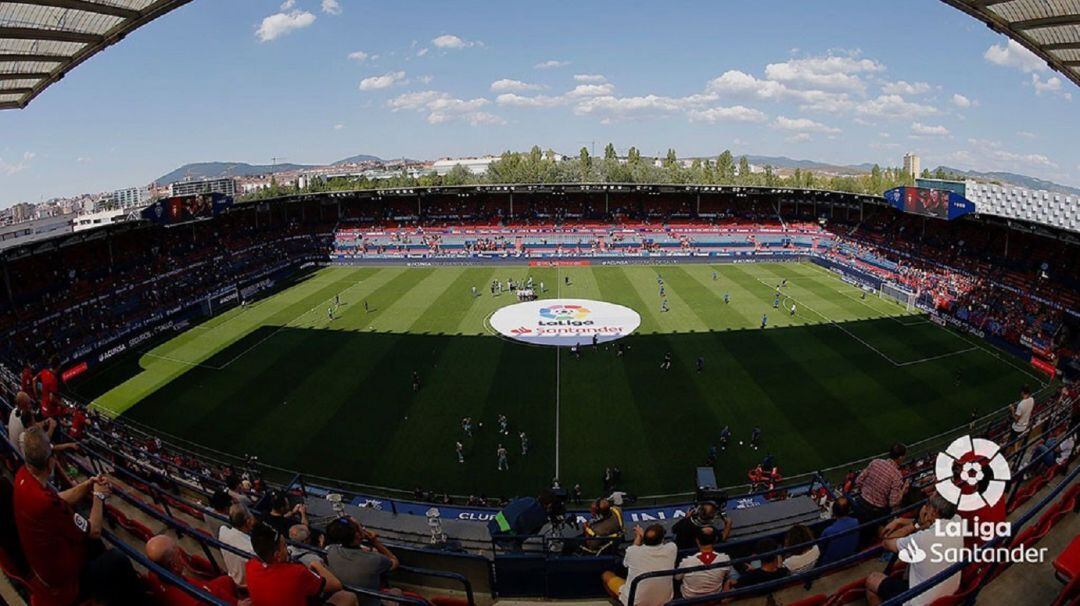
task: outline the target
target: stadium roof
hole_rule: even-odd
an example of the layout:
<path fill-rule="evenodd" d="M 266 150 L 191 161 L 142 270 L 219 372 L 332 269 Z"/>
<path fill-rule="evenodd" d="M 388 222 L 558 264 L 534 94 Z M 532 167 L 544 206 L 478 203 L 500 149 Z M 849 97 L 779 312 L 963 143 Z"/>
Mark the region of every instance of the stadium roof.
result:
<path fill-rule="evenodd" d="M 120 40 L 139 27 L 191 1 L 186 0 L 0 0 L 0 109 L 15 109 L 24 107 L 47 87 L 61 79 L 69 71 L 90 57 Z"/>
<path fill-rule="evenodd" d="M 1009 37 L 1027 48 L 1045 61 L 1053 69 L 1061 73 L 1075 84 L 1080 85 L 1080 0 L 942 0 L 950 5 L 983 21 L 992 29 Z"/>

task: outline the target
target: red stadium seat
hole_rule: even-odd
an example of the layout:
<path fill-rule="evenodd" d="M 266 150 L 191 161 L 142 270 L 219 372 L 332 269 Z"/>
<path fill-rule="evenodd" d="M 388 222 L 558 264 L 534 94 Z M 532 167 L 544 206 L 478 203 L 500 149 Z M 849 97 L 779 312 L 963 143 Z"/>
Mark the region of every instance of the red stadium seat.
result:
<path fill-rule="evenodd" d="M 787 606 L 822 606 L 826 604 L 829 598 L 824 594 L 817 594 L 788 604 Z"/>
<path fill-rule="evenodd" d="M 1052 564 L 1058 575 L 1062 580 L 1071 582 L 1080 577 L 1080 535 L 1077 535 L 1063 551 L 1053 560 Z"/>
<path fill-rule="evenodd" d="M 866 582 L 866 578 L 861 578 L 851 582 L 839 588 L 830 595 L 826 603 L 827 606 L 839 606 L 862 600 L 866 593 L 865 586 Z"/>

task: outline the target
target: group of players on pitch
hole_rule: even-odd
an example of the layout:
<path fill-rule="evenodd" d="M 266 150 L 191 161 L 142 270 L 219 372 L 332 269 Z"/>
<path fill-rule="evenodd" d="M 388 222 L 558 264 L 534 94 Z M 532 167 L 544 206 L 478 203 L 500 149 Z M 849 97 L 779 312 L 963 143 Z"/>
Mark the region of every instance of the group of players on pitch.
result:
<path fill-rule="evenodd" d="M 496 451 L 497 467 L 498 471 L 509 471 L 509 450 L 500 442 L 497 447 Z M 461 427 L 466 439 L 472 439 L 475 430 L 483 428 L 483 422 L 474 423 L 472 417 L 467 416 L 461 419 Z M 499 435 L 510 437 L 509 421 L 506 415 L 500 414 L 497 419 Z M 520 430 L 519 435 L 521 457 L 528 456 L 529 442 L 526 432 Z M 459 465 L 465 463 L 465 446 L 462 440 L 457 440 L 454 445 Z"/>
<path fill-rule="evenodd" d="M 665 284 L 661 274 L 657 273 L 657 280 L 659 291 L 659 296 L 661 300 L 660 312 L 665 313 L 670 311 Z M 773 309 L 779 309 L 781 305 L 781 299 L 782 289 L 787 287 L 788 284 L 787 279 L 783 279 L 778 285 L 777 283 L 773 304 Z M 766 329 L 768 321 L 768 317 L 767 312 L 762 314 L 761 323 L 761 329 Z M 796 305 L 792 301 L 789 311 L 789 316 L 794 317 L 796 313 Z M 726 291 L 723 296 L 723 300 L 725 304 L 729 304 L 731 299 L 730 294 Z M 719 281 L 719 277 L 718 272 L 712 271 L 712 279 L 714 282 Z M 669 363 L 667 367 L 671 367 Z"/>

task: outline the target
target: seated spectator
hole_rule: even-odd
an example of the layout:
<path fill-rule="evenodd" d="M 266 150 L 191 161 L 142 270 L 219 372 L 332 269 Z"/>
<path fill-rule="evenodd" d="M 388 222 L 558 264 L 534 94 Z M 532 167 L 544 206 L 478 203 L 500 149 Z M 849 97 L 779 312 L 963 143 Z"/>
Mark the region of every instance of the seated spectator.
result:
<path fill-rule="evenodd" d="M 337 519 L 327 527 L 326 540 L 328 545 L 326 549 L 328 567 L 342 582 L 350 586 L 375 590 L 382 590 L 394 594 L 401 594 L 396 590 L 385 590 L 385 576 L 397 568 L 399 564 L 397 557 L 382 543 L 377 534 L 368 530 L 352 517 Z M 371 606 L 378 606 L 379 600 L 375 598 L 364 597 L 360 603 Z"/>
<path fill-rule="evenodd" d="M 1035 445 L 1032 451 L 1032 460 L 1039 460 L 1039 471 L 1042 472 L 1054 466 L 1065 466 L 1071 457 L 1076 443 L 1072 433 L 1066 437 L 1067 428 L 1063 425 L 1053 431 L 1050 437 Z"/>
<path fill-rule="evenodd" d="M 270 503 L 271 509 L 264 521 L 281 534 L 286 535 L 294 524 L 302 524 L 308 527 L 308 521 L 306 513 L 306 506 L 302 502 L 291 506 L 286 492 L 281 491 L 274 491 L 270 496 Z"/>
<path fill-rule="evenodd" d="M 681 550 L 695 547 L 700 530 L 705 527 L 717 528 L 716 524 L 718 516 L 723 525 L 723 531 L 718 537 L 720 542 L 726 541 L 730 535 L 732 524 L 715 503 L 710 500 L 699 504 L 684 517 L 675 523 L 672 527 L 675 544 Z"/>
<path fill-rule="evenodd" d="M 209 507 L 220 517 L 210 516 L 206 516 L 208 530 L 213 537 L 218 538 L 222 527 L 228 525 L 229 510 L 233 502 L 228 493 L 224 490 L 218 490 L 211 495 L 208 502 Z"/>
<path fill-rule="evenodd" d="M 818 560 L 818 565 L 822 566 L 845 558 L 855 554 L 859 545 L 859 533 L 855 530 L 858 526 L 858 522 L 851 514 L 851 505 L 849 500 L 841 495 L 832 505 L 832 511 L 833 521 L 822 532 L 820 536 L 821 555 Z"/>
<path fill-rule="evenodd" d="M 9 417 L 7 428 L 8 438 L 14 448 L 21 453 L 20 439 L 24 431 L 29 427 L 35 424 L 32 411 L 33 400 L 28 393 L 24 391 L 19 391 L 15 397 L 15 406 Z"/>
<path fill-rule="evenodd" d="M 783 561 L 783 566 L 794 575 L 813 568 L 820 555 L 819 547 L 814 544 L 809 546 L 805 546 L 797 550 L 787 552 Z M 794 524 L 786 533 L 784 539 L 784 547 L 788 548 L 814 541 L 813 533 L 805 526 L 801 524 Z"/>
<path fill-rule="evenodd" d="M 229 510 L 230 524 L 222 526 L 218 533 L 218 540 L 247 554 L 253 553 L 250 533 L 257 523 L 256 519 L 244 505 L 238 503 L 231 506 Z M 246 579 L 245 574 L 247 558 L 227 550 L 222 549 L 222 558 L 229 575 L 239 587 L 246 587 Z"/>
<path fill-rule="evenodd" d="M 35 603 L 66 605 L 77 603 L 82 585 L 83 595 L 115 595 L 137 590 L 133 585 L 136 577 L 129 561 L 117 552 L 104 551 L 99 541 L 103 527 L 104 504 L 111 494 L 110 481 L 104 476 L 92 477 L 62 492 L 57 492 L 49 483 L 56 464 L 51 443 L 41 427 L 32 427 L 23 432 L 22 440 L 25 463 L 15 475 L 13 501 L 16 529 L 29 566 L 38 581 L 35 591 Z M 74 506 L 85 501 L 91 501 L 89 519 L 75 512 Z M 82 574 L 89 583 L 79 581 Z"/>
<path fill-rule="evenodd" d="M 284 536 L 268 524 L 258 524 L 251 531 L 251 541 L 257 557 L 250 559 L 246 565 L 246 577 L 252 606 L 308 606 L 312 600 L 320 599 L 326 594 L 330 594 L 325 602 L 334 606 L 358 606 L 357 596 L 342 590 L 343 584 L 332 572 L 319 562 L 313 562 L 309 568 L 301 564 L 290 562 Z"/>
<path fill-rule="evenodd" d="M 726 554 L 715 551 L 715 544 L 719 539 L 718 532 L 713 526 L 704 526 L 699 529 L 696 541 L 698 552 L 683 559 L 678 568 L 689 568 L 717 564 L 715 568 L 675 575 L 675 580 L 682 580 L 681 593 L 684 598 L 697 597 L 721 592 L 731 571 L 731 566 L 719 566 L 731 560 Z"/>
<path fill-rule="evenodd" d="M 582 543 L 582 550 L 593 555 L 601 553 L 617 545 L 624 535 L 624 528 L 621 508 L 614 506 L 607 498 L 599 498 L 593 504 L 591 511 L 592 517 L 583 525 L 583 535 L 589 538 Z"/>
<path fill-rule="evenodd" d="M 763 554 L 771 554 L 779 549 L 779 545 L 775 540 L 767 538 L 757 542 L 753 551 L 761 556 L 758 567 L 752 568 L 740 574 L 737 579 L 729 579 L 726 584 L 725 591 L 743 588 L 784 578 L 791 574 L 783 565 L 781 555 L 777 553 L 770 555 Z"/>
<path fill-rule="evenodd" d="M 289 546 L 290 558 L 309 567 L 313 560 L 318 560 L 325 564 L 321 555 L 320 555 L 311 548 L 322 546 L 324 535 L 320 534 L 317 536 L 313 535 L 309 527 L 301 524 L 295 524 L 289 530 L 289 540 L 291 544 Z"/>
<path fill-rule="evenodd" d="M 965 546 L 963 536 L 950 537 L 945 533 L 934 532 L 936 520 L 959 522 L 955 506 L 935 491 L 920 509 L 916 519 L 898 518 L 889 523 L 882 531 L 882 548 L 895 553 L 904 550 L 929 553 L 941 553 L 949 549 L 959 549 Z M 949 568 L 951 563 L 931 557 L 926 557 L 908 565 L 908 582 L 877 572 L 871 573 L 866 579 L 867 603 L 874 606 L 901 594 Z M 960 588 L 961 573 L 957 573 L 907 603 L 917 606 L 930 604 L 940 597 L 953 594 Z"/>
<path fill-rule="evenodd" d="M 628 576 L 624 579 L 609 571 L 604 573 L 602 578 L 606 589 L 611 596 L 617 598 L 625 606 L 629 606 L 629 593 L 635 578 L 645 573 L 674 569 L 678 550 L 674 543 L 664 543 L 665 530 L 660 524 L 654 524 L 644 530 L 639 526 L 634 527 L 635 536 L 633 545 L 627 548 L 624 559 L 624 565 L 628 570 Z M 656 606 L 667 603 L 673 598 L 673 577 L 649 578 L 637 584 L 633 606 Z"/>
<path fill-rule="evenodd" d="M 156 535 L 146 542 L 145 551 L 147 558 L 180 577 L 190 584 L 201 589 L 230 604 L 237 604 L 236 584 L 230 576 L 224 575 L 209 581 L 202 581 L 185 574 L 186 566 L 178 545 L 172 537 L 165 535 Z M 176 586 L 162 581 L 151 572 L 149 577 L 160 604 L 164 606 L 198 606 L 201 602 Z"/>

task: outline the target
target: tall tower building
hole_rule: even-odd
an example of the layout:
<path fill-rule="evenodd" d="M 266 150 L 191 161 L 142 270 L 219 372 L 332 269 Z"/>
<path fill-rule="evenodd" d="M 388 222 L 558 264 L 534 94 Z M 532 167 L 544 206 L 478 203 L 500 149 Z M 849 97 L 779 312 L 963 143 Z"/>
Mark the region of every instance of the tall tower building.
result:
<path fill-rule="evenodd" d="M 910 152 L 904 155 L 903 160 L 903 168 L 905 173 L 916 178 L 920 176 L 921 169 L 919 156 L 918 156 Z"/>

